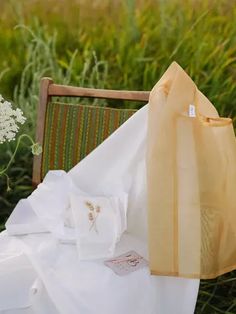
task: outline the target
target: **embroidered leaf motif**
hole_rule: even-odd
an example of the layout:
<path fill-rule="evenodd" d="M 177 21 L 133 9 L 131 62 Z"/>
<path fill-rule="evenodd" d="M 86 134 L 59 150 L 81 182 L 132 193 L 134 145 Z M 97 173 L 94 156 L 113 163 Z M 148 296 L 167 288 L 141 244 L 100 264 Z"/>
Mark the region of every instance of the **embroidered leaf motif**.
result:
<path fill-rule="evenodd" d="M 86 201 L 85 204 L 87 207 L 89 211 L 88 214 L 88 218 L 91 224 L 90 225 L 89 231 L 91 231 L 93 228 L 95 232 L 98 233 L 97 224 L 96 226 L 96 221 L 98 216 L 101 211 L 101 206 L 99 205 L 94 206 L 92 202 L 88 201 Z"/>

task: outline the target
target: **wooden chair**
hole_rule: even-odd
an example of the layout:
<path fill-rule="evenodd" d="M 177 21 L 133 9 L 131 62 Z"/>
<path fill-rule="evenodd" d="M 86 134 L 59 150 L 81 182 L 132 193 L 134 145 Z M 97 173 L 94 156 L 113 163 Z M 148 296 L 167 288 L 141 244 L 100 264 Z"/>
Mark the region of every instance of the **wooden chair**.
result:
<path fill-rule="evenodd" d="M 132 115 L 138 110 L 136 109 L 115 108 L 87 105 L 56 102 L 51 101 L 53 96 L 66 97 L 86 97 L 124 100 L 148 102 L 149 92 L 141 91 L 132 91 L 110 90 L 86 88 L 53 84 L 52 78 L 42 78 L 40 86 L 39 104 L 37 120 L 36 141 L 42 145 L 43 149 L 43 153 L 38 156 L 34 156 L 33 169 L 33 185 L 36 186 L 40 183 L 48 171 L 54 169 L 60 169 L 69 170 L 103 141 L 116 129 Z"/>

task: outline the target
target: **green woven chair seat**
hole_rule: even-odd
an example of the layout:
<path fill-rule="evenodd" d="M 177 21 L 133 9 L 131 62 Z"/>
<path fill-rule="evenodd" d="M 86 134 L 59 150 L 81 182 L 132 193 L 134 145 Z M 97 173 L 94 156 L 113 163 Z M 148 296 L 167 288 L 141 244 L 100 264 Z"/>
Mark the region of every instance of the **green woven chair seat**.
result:
<path fill-rule="evenodd" d="M 87 155 L 102 142 L 124 122 L 138 110 L 134 109 L 121 109 L 83 105 L 77 105 L 57 103 L 49 103 L 47 107 L 45 125 L 42 164 L 42 179 L 49 170 L 60 169 L 69 170 Z"/>

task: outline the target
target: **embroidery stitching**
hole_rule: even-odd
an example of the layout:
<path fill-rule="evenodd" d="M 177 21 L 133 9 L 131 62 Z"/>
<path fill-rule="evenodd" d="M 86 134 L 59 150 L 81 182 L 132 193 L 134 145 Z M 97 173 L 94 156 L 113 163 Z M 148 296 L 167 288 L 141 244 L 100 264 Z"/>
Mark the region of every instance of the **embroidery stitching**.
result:
<path fill-rule="evenodd" d="M 86 201 L 85 204 L 89 210 L 88 217 L 89 220 L 91 224 L 89 230 L 90 232 L 94 227 L 95 232 L 98 233 L 97 224 L 96 226 L 96 221 L 98 216 L 101 211 L 101 206 L 99 205 L 94 206 L 92 202 L 88 201 Z"/>

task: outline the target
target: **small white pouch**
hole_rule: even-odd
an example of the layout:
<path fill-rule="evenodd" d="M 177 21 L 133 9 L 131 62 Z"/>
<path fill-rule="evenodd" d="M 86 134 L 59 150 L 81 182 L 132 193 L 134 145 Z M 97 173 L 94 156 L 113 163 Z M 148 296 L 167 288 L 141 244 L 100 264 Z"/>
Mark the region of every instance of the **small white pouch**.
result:
<path fill-rule="evenodd" d="M 75 226 L 76 242 L 77 243 L 79 259 L 83 260 L 112 257 L 113 256 L 116 243 L 120 240 L 121 234 L 126 230 L 127 226 L 126 218 L 128 194 L 127 193 L 123 193 L 117 196 L 100 196 L 78 195 L 74 193 L 71 193 L 70 197 L 72 213 Z"/>

